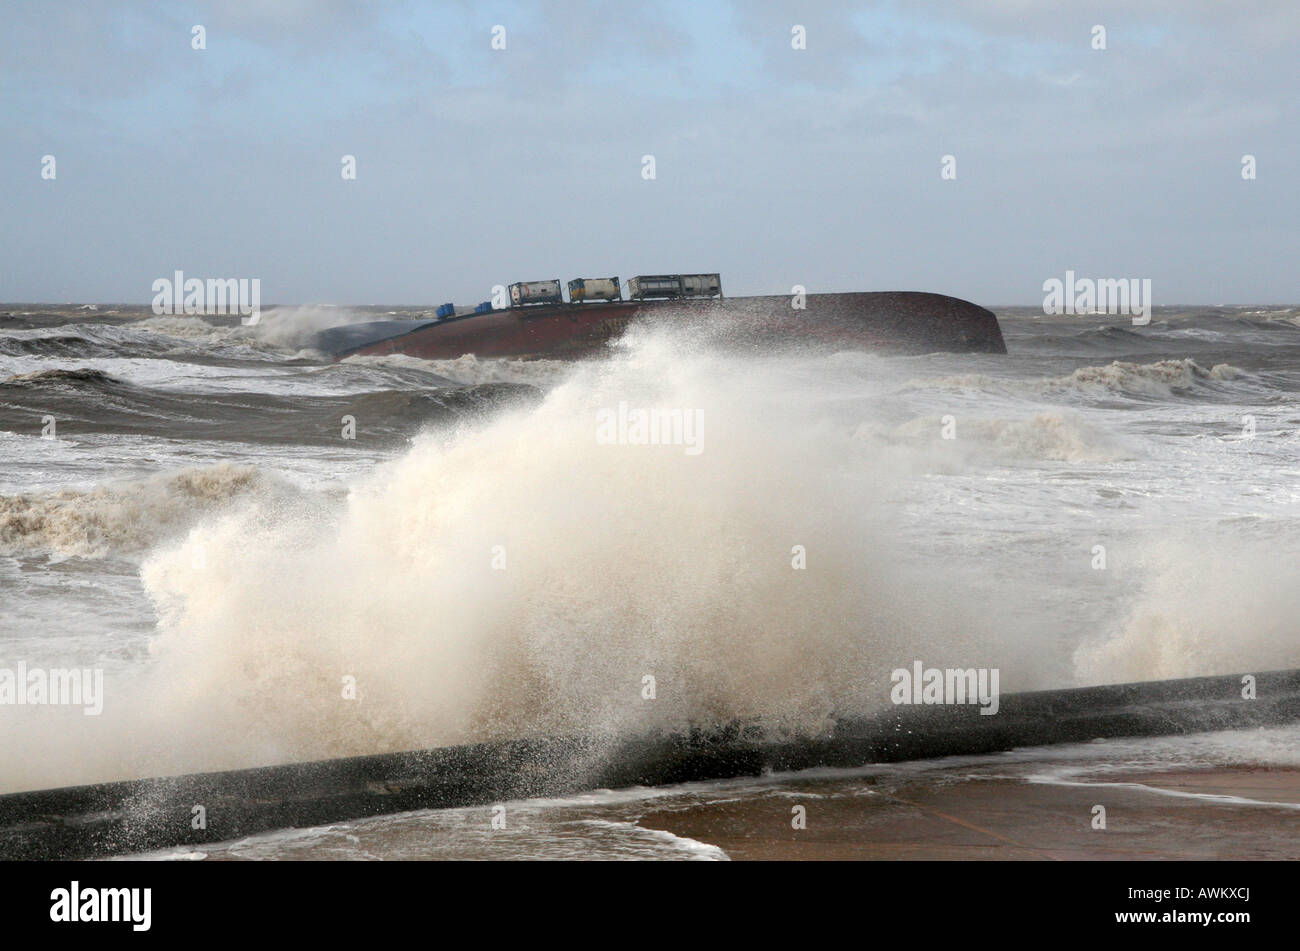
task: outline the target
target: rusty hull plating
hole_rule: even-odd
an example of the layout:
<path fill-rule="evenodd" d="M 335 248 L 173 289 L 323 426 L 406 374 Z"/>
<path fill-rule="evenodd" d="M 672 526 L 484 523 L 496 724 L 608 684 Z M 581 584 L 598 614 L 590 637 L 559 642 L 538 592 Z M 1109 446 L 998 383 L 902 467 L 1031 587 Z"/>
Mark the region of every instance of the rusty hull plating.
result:
<path fill-rule="evenodd" d="M 351 355 L 406 354 L 426 359 L 454 359 L 469 353 L 481 357 L 576 359 L 598 352 L 622 335 L 631 322 L 660 321 L 701 332 L 731 347 L 771 349 L 789 345 L 878 350 L 894 353 L 962 352 L 1002 354 L 1007 351 L 994 313 L 965 300 L 926 292 L 864 292 L 807 295 L 804 309 L 795 309 L 789 296 L 661 301 L 630 301 L 522 306 L 462 315 L 439 321 L 376 323 L 368 338 L 365 325 L 353 325 L 347 334 L 321 333 L 315 345 L 338 360 Z"/>

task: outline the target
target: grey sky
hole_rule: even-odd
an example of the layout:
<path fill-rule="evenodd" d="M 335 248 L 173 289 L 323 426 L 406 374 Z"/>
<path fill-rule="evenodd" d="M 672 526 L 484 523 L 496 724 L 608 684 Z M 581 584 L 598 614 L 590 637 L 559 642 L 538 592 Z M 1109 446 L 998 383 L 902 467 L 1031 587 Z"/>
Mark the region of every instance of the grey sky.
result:
<path fill-rule="evenodd" d="M 1082 276 L 1152 278 L 1156 303 L 1300 302 L 1297 70 L 1300 6 L 1291 1 L 1061 2 L 1020 0 L 889 3 L 759 2 L 355 3 L 284 0 L 256 3 L 0 3 L 0 300 L 149 302 L 152 281 L 180 269 L 192 277 L 260 277 L 264 302 L 473 303 L 511 280 L 720 270 L 728 294 L 881 289 L 933 289 L 989 304 L 1039 303 L 1043 281 L 1072 269 Z M 1257 156 L 1258 180 L 1242 180 L 1242 155 Z M 341 179 L 342 155 L 356 155 L 357 181 Z M 943 155 L 956 156 L 957 180 L 940 179 Z M 807 28 L 807 50 L 791 49 L 792 25 Z M 1107 50 L 1091 49 L 1093 24 L 1106 27 Z M 493 25 L 506 27 L 507 49 L 490 49 Z M 41 179 L 43 155 L 56 156 L 57 179 Z M 205 26 L 207 49 L 191 49 L 192 25 Z M 657 179 L 642 179 L 642 155 L 655 155 Z"/>

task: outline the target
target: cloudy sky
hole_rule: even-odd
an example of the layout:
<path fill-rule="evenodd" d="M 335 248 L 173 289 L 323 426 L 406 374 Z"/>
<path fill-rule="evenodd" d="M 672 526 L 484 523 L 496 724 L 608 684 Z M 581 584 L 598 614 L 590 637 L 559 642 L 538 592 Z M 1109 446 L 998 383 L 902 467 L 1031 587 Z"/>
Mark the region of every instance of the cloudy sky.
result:
<path fill-rule="evenodd" d="M 700 0 L 354 3 L 341 1 L 0 3 L 0 301 L 150 301 L 152 281 L 179 269 L 194 277 L 260 277 L 266 303 L 473 303 L 511 280 L 720 270 L 728 294 L 891 289 L 937 290 L 991 305 L 1041 303 L 1043 281 L 1072 269 L 1081 276 L 1151 278 L 1155 303 L 1300 303 L 1300 81 L 1300 5 L 1291 0 L 969 0 L 852 3 Z M 1242 156 L 1255 155 L 1257 179 L 1242 179 Z M 943 155 L 956 157 L 956 179 L 940 177 Z M 356 156 L 356 180 L 342 178 L 343 155 Z M 56 179 L 41 178 L 44 155 L 55 156 Z M 204 26 L 207 49 L 192 49 L 193 26 Z M 792 49 L 793 26 L 805 27 L 806 50 Z M 1105 26 L 1106 50 L 1093 49 L 1093 26 Z M 491 49 L 495 25 L 505 27 L 506 49 Z M 654 155 L 656 178 L 644 179 L 642 156 Z"/>

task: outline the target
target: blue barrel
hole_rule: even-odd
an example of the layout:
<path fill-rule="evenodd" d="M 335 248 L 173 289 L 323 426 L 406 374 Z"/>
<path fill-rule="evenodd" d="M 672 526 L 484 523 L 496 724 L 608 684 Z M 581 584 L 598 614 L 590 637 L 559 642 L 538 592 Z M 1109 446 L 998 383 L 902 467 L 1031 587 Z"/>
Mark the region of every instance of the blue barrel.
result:
<path fill-rule="evenodd" d="M 436 313 L 439 318 L 444 318 L 454 316 L 455 310 L 453 303 L 446 303 L 441 305 L 437 308 Z"/>
<path fill-rule="evenodd" d="M 484 313 L 492 310 L 492 305 L 490 301 L 483 301 L 475 307 L 475 313 Z"/>

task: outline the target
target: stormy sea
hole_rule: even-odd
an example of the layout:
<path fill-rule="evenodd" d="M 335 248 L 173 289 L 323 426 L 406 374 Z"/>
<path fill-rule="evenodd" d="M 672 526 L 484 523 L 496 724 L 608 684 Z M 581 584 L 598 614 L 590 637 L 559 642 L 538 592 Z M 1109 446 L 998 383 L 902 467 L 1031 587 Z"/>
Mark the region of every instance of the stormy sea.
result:
<path fill-rule="evenodd" d="M 1030 308 L 997 310 L 1009 354 L 892 356 L 863 352 L 740 353 L 657 326 L 634 327 L 602 357 L 576 362 L 354 356 L 335 363 L 310 347 L 315 332 L 345 322 L 430 317 L 427 308 L 278 307 L 247 327 L 237 317 L 155 316 L 146 307 L 0 305 L 0 667 L 103 669 L 102 707 L 9 705 L 0 719 L 0 792 L 549 735 L 662 733 L 745 720 L 787 739 L 818 735 L 834 717 L 888 706 L 891 670 L 912 666 L 997 668 L 1003 692 L 1300 668 L 1300 308 L 1158 307 L 1146 326 L 1118 316 L 1047 316 Z M 483 807 L 407 813 L 153 854 L 204 859 L 950 857 L 1300 858 L 1291 826 L 1300 807 L 1300 727 L 1076 745 L 507 803 L 510 824 L 494 830 Z M 690 445 L 598 439 L 598 419 L 621 405 L 679 410 L 697 422 Z M 1089 809 L 1102 791 L 1135 824 L 1120 845 L 1089 836 Z M 1078 818 L 1052 827 L 1050 848 L 1034 827 L 1062 814 Z M 791 807 L 825 819 L 793 831 Z"/>

